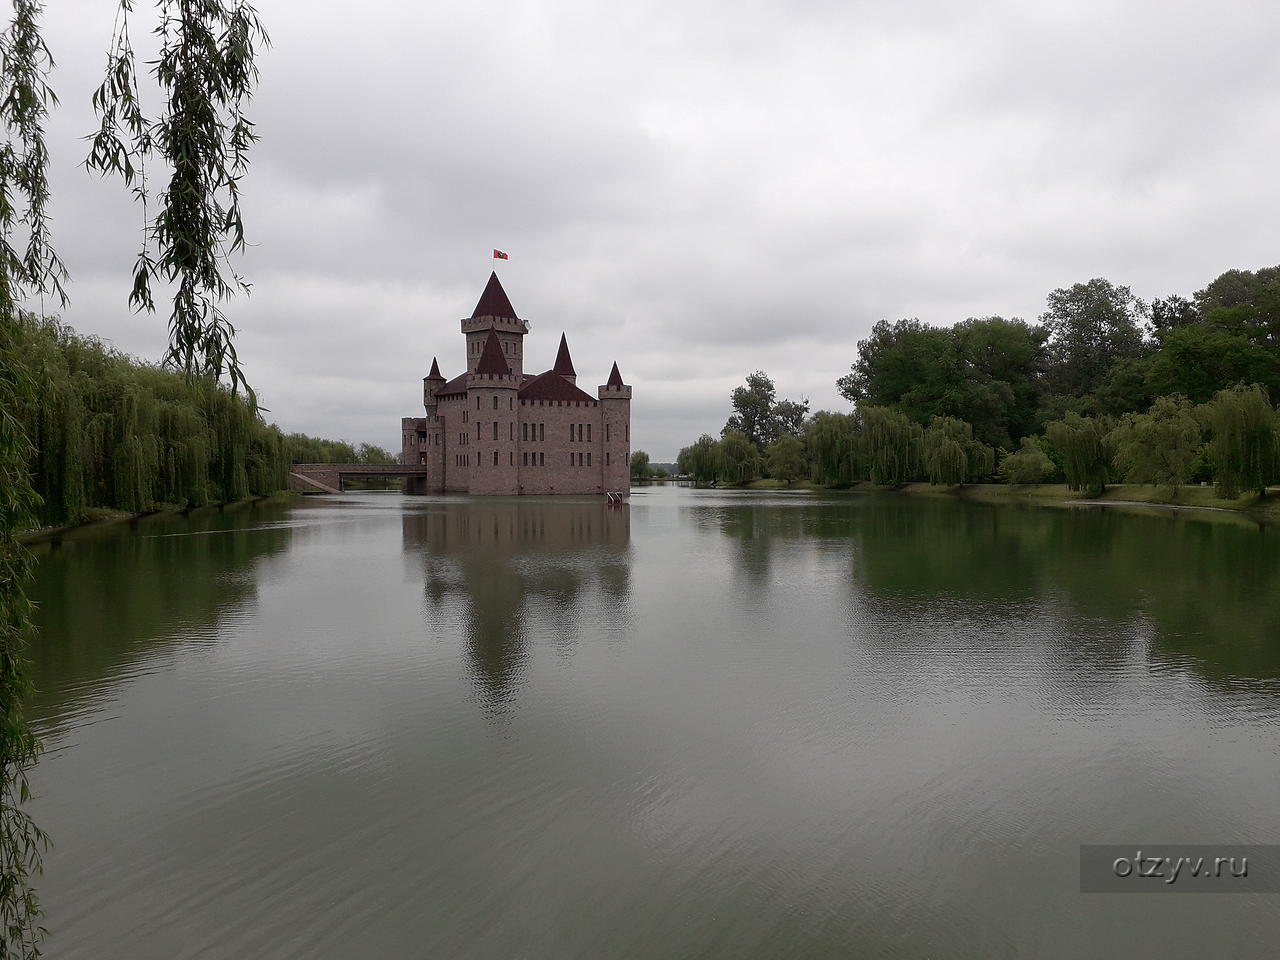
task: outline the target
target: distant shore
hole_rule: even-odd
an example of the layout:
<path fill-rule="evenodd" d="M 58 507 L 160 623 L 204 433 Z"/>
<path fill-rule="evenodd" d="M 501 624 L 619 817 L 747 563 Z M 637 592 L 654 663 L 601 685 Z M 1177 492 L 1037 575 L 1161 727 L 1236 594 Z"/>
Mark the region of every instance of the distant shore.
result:
<path fill-rule="evenodd" d="M 1210 512 L 1229 512 L 1271 522 L 1280 522 L 1280 488 L 1272 487 L 1264 497 L 1251 492 L 1234 499 L 1221 499 L 1213 486 L 1188 485 L 1180 488 L 1175 496 L 1166 488 L 1129 484 L 1109 484 L 1100 496 L 1091 496 L 1069 490 L 1065 484 L 1022 485 L 989 483 L 943 486 L 920 482 L 910 483 L 897 487 L 880 486 L 866 482 L 830 487 L 803 481 L 788 486 L 776 480 L 762 479 L 739 485 L 720 485 L 720 489 L 745 490 L 812 490 L 828 492 L 866 493 L 870 492 L 895 493 L 995 503 L 1016 503 L 1049 506 L 1077 507 L 1096 506 L 1143 509 L 1164 508 Z"/>

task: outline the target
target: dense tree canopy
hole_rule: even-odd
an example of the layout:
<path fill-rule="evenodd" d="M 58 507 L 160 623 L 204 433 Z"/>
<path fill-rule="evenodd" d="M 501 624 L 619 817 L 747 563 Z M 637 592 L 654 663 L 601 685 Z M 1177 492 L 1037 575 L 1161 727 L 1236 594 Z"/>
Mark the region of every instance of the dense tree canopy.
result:
<path fill-rule="evenodd" d="M 1142 325 L 1148 313 L 1145 305 L 1133 295 L 1128 287 L 1114 285 L 1101 277 L 1055 290 L 1048 295 L 1046 312 L 1039 318 L 1049 333 L 1047 383 L 1049 391 L 1072 397 L 1084 397 L 1100 389 L 1117 362 L 1142 356 L 1146 351 Z"/>
<path fill-rule="evenodd" d="M 745 385 L 733 389 L 730 399 L 734 411 L 722 430 L 722 436 L 740 432 L 759 453 L 775 439 L 783 435 L 799 436 L 803 431 L 804 419 L 809 409 L 808 401 L 776 400 L 776 386 L 764 371 L 756 371 L 746 377 Z"/>

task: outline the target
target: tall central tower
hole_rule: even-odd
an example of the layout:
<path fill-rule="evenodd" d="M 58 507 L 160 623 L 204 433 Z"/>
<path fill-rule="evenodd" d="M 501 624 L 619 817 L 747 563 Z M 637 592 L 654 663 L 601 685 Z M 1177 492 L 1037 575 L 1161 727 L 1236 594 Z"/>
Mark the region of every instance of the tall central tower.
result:
<path fill-rule="evenodd" d="M 469 373 L 475 373 L 480 363 L 490 331 L 496 335 L 501 355 L 515 378 L 515 382 L 518 387 L 523 375 L 523 338 L 528 332 L 528 324 L 517 316 L 496 274 L 492 273 L 471 317 L 461 320 L 461 329 L 467 339 L 467 368 Z"/>

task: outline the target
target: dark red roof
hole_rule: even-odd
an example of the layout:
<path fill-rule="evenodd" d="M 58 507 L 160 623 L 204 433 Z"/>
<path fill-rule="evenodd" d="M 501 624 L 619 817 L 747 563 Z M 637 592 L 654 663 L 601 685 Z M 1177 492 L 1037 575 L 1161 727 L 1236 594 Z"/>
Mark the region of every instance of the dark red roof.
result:
<path fill-rule="evenodd" d="M 466 393 L 468 387 L 467 383 L 468 373 L 464 373 L 449 381 L 437 391 L 437 396 L 441 396 Z"/>
<path fill-rule="evenodd" d="M 500 342 L 495 332 L 491 329 L 482 351 L 475 372 L 480 374 L 501 375 L 511 375 L 511 370 L 503 354 Z"/>
<path fill-rule="evenodd" d="M 433 361 L 430 372 L 427 379 L 444 379 L 439 370 L 437 358 L 433 357 Z"/>
<path fill-rule="evenodd" d="M 472 317 L 493 317 L 517 319 L 517 315 L 498 279 L 495 271 L 491 276 L 473 312 Z"/>
<path fill-rule="evenodd" d="M 597 399 L 571 383 L 553 369 L 537 376 L 526 383 L 519 391 L 519 397 L 523 400 L 578 401 L 593 402 Z"/>
<path fill-rule="evenodd" d="M 554 372 L 563 376 L 576 376 L 570 355 L 565 334 L 562 331 L 562 335 L 553 369 Z"/>
<path fill-rule="evenodd" d="M 620 387 L 625 386 L 621 377 L 616 361 L 613 364 L 611 372 L 607 382 L 607 386 L 613 386 Z"/>

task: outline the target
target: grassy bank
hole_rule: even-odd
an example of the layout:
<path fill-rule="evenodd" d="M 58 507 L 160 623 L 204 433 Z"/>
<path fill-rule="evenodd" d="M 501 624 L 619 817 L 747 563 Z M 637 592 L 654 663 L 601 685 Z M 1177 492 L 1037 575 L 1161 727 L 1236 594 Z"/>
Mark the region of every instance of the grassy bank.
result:
<path fill-rule="evenodd" d="M 17 540 L 27 546 L 60 541 L 67 537 L 90 535 L 122 525 L 135 525 L 140 521 L 159 516 L 190 515 L 236 511 L 266 501 L 290 499 L 296 495 L 287 490 L 276 493 L 197 507 L 163 504 L 156 505 L 154 509 L 138 512 L 131 512 L 107 508 L 89 508 L 79 522 L 41 527 L 19 532 Z"/>

